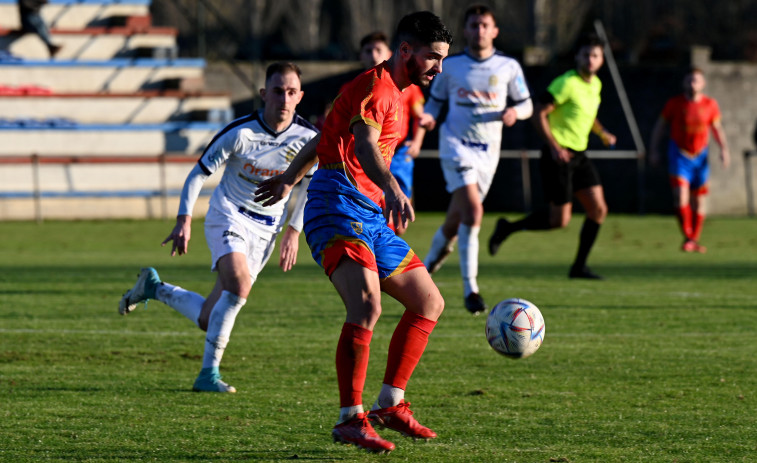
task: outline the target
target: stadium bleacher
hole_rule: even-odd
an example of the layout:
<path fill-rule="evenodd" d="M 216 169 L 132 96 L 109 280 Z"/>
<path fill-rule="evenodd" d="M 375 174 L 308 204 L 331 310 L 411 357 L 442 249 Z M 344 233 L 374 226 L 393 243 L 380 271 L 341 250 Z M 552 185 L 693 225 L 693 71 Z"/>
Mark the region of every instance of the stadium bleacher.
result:
<path fill-rule="evenodd" d="M 108 60 L 113 58 L 130 57 L 176 58 L 178 53 L 176 42 L 176 29 L 160 27 L 115 26 L 109 27 L 90 27 L 83 29 L 51 29 L 52 41 L 62 47 L 56 55 L 56 59 L 73 60 Z M 15 56 L 22 56 L 28 59 L 46 59 L 49 53 L 45 44 L 39 37 L 33 34 L 18 35 L 11 29 L 0 29 L 0 48 Z"/>
<path fill-rule="evenodd" d="M 8 85 L 20 85 L 31 84 L 48 88 L 55 92 L 133 92 L 150 89 L 178 88 L 186 90 L 199 90 L 203 84 L 203 72 L 206 62 L 201 59 L 183 59 L 117 58 L 101 61 L 55 60 L 32 60 L 11 58 L 0 60 L 0 81 Z"/>
<path fill-rule="evenodd" d="M 0 155 L 19 155 L 18 147 L 25 146 L 35 154 L 42 155 L 86 155 L 91 156 L 114 155 L 157 155 L 167 152 L 181 152 L 189 154 L 201 152 L 219 129 L 219 123 L 205 122 L 166 122 L 158 124 L 79 124 L 69 119 L 54 119 L 44 120 L 19 120 L 13 126 L 9 120 L 0 121 L 0 136 L 4 140 L 0 145 Z"/>
<path fill-rule="evenodd" d="M 0 149 L 0 219 L 25 219 L 46 217 L 65 218 L 90 217 L 93 200 L 102 208 L 119 211 L 122 217 L 154 216 L 155 208 L 145 206 L 157 196 L 175 195 L 181 187 L 185 173 L 217 131 L 233 118 L 230 94 L 204 91 L 205 60 L 177 57 L 176 29 L 152 26 L 148 0 L 52 0 L 42 8 L 41 14 L 51 29 L 54 43 L 62 45 L 52 60 L 45 45 L 33 34 L 18 34 L 19 19 L 15 0 L 0 0 L 0 135 L 4 139 Z M 39 203 L 45 198 L 55 198 L 55 207 L 49 208 Z M 166 154 L 173 160 L 166 169 Z M 65 182 L 52 180 L 64 177 Z"/>
<path fill-rule="evenodd" d="M 50 28 L 71 29 L 83 29 L 94 26 L 99 26 L 124 22 L 126 18 L 139 17 L 143 18 L 149 16 L 149 7 L 152 0 L 51 0 L 42 8 L 41 15 Z M 18 29 L 20 25 L 16 0 L 0 0 L 0 27 L 13 30 Z"/>
<path fill-rule="evenodd" d="M 233 116 L 230 97 L 227 93 L 189 92 L 174 90 L 152 90 L 129 93 L 55 93 L 43 87 L 30 86 L 14 87 L 0 85 L 0 119 L 27 118 L 37 119 L 54 118 L 70 118 L 82 124 L 155 124 L 169 121 L 202 120 L 220 122 L 226 122 Z"/>

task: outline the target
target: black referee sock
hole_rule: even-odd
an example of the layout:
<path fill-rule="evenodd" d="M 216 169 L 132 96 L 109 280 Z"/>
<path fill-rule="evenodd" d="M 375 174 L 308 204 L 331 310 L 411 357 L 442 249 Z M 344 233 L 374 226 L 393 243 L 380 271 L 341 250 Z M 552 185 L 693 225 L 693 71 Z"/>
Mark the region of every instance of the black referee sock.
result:
<path fill-rule="evenodd" d="M 546 208 L 535 211 L 524 218 L 511 224 L 511 228 L 513 231 L 528 230 L 544 230 L 551 229 L 550 220 L 550 214 L 549 209 Z"/>
<path fill-rule="evenodd" d="M 589 252 L 590 252 L 597 237 L 600 226 L 600 224 L 593 220 L 588 218 L 586 218 L 583 224 L 580 235 L 579 247 L 573 267 L 577 269 L 582 269 L 585 267 Z"/>

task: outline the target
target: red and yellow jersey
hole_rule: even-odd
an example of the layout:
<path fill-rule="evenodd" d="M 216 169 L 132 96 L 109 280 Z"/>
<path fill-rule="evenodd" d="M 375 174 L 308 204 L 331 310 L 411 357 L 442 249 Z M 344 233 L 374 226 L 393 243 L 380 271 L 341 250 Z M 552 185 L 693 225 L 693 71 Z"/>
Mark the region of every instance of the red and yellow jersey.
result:
<path fill-rule="evenodd" d="M 401 92 L 390 75 L 388 64 L 384 62 L 366 71 L 344 86 L 335 100 L 323 126 L 321 139 L 316 149 L 319 162 L 319 169 L 343 169 L 351 183 L 363 194 L 378 204 L 383 193 L 381 189 L 368 178 L 354 153 L 354 139 L 351 126 L 360 121 L 380 131 L 378 147 L 388 167 L 397 145 L 403 138 L 402 126 L 407 126 L 407 119 L 401 103 Z"/>
<path fill-rule="evenodd" d="M 709 144 L 709 129 L 716 122 L 720 120 L 721 115 L 717 102 L 713 99 L 703 95 L 698 101 L 691 101 L 682 94 L 669 99 L 664 107 L 661 115 L 670 127 L 670 137 L 680 149 L 695 156 Z"/>
<path fill-rule="evenodd" d="M 407 120 L 414 119 L 413 116 L 415 113 L 414 109 L 418 107 L 422 112 L 425 99 L 420 87 L 414 84 L 412 84 L 402 92 L 402 102 L 403 110 L 406 115 Z M 406 139 L 411 128 L 407 122 L 402 125 L 401 140 Z"/>

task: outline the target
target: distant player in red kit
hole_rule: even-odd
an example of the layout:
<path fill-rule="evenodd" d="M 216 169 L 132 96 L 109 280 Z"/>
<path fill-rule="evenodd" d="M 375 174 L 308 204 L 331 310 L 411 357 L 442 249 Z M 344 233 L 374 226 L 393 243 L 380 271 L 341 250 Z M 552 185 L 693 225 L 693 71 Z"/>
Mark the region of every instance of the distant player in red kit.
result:
<path fill-rule="evenodd" d="M 317 160 L 319 166 L 310 183 L 303 226 L 313 257 L 324 269 L 345 304 L 346 318 L 336 350 L 336 363 L 340 397 L 340 416 L 331 434 L 336 441 L 355 445 L 377 452 L 390 452 L 395 444 L 381 438 L 370 423 L 392 429 L 412 438 L 436 438 L 435 432 L 417 422 L 404 399 L 406 386 L 425 349 L 429 336 L 444 308 L 444 301 L 423 264 L 407 243 L 388 228 L 386 217 L 391 216 L 395 223 L 404 225 L 415 219 L 412 204 L 388 169 L 396 147 L 401 141 L 401 126 L 408 119 L 401 106 L 401 92 L 412 83 L 424 87 L 442 70 L 442 61 L 448 54 L 452 36 L 439 18 L 430 12 L 418 12 L 403 17 L 397 28 L 397 44 L 392 58 L 356 77 L 336 99 L 320 136 L 301 150 L 285 173 L 261 183 L 256 193 L 257 200 L 267 206 L 283 198 Z M 370 412 L 364 413 L 362 399 L 373 329 L 381 314 L 381 291 L 403 304 L 406 309 L 391 339 L 382 389 Z M 383 194 L 386 205 L 383 216 L 379 203 Z"/>
<path fill-rule="evenodd" d="M 705 200 L 708 190 L 708 180 L 709 176 L 708 155 L 709 129 L 712 129 L 715 139 L 720 147 L 720 157 L 724 167 L 729 166 L 730 158 L 725 135 L 721 122 L 721 116 L 717 101 L 703 94 L 706 82 L 702 70 L 693 67 L 684 78 L 683 93 L 668 100 L 654 128 L 651 141 L 650 160 L 651 164 L 657 164 L 660 159 L 658 148 L 666 130 L 669 128 L 670 141 L 668 147 L 668 168 L 676 211 L 684 237 L 682 251 L 706 253 L 706 248 L 699 244 L 702 227 L 706 213 Z"/>

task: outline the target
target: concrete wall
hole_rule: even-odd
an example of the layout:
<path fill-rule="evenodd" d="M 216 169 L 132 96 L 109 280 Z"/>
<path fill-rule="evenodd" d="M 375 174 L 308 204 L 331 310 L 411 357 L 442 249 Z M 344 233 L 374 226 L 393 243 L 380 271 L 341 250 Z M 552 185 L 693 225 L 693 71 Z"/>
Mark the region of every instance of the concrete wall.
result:
<path fill-rule="evenodd" d="M 745 182 L 745 174 L 744 151 L 757 149 L 757 92 L 757 64 L 747 63 L 717 62 L 710 61 L 707 52 L 694 52 L 692 63 L 702 68 L 707 78 L 707 87 L 704 91 L 717 100 L 720 106 L 732 160 L 731 166 L 724 170 L 718 159 L 719 151 L 715 142 L 711 142 L 710 166 L 712 175 L 710 209 L 714 214 L 742 215 L 747 212 L 747 194 Z M 751 163 L 752 177 L 757 179 L 757 155 Z"/>

